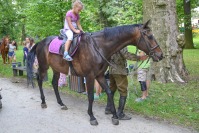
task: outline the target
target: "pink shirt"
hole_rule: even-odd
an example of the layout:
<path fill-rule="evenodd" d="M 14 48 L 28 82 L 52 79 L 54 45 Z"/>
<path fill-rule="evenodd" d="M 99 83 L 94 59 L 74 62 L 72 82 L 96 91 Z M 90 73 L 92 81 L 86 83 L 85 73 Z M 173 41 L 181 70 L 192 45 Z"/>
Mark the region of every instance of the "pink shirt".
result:
<path fill-rule="evenodd" d="M 66 17 L 70 17 L 71 19 L 72 24 L 76 30 L 78 28 L 77 25 L 77 21 L 79 20 L 80 16 L 79 15 L 75 15 L 72 11 L 73 10 L 69 10 L 66 14 L 64 26 L 64 29 L 70 29 L 71 30 L 66 19 Z"/>

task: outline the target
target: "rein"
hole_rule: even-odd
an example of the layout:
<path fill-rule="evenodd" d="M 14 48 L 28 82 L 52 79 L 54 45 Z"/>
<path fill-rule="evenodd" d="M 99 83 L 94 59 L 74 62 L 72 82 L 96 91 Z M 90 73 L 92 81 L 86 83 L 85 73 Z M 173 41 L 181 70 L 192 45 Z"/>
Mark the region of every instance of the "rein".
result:
<path fill-rule="evenodd" d="M 110 66 L 111 66 L 115 69 L 116 69 L 121 72 L 123 72 L 123 69 L 117 66 L 106 59 L 107 58 L 102 55 L 104 54 L 101 54 L 100 50 L 99 52 L 99 48 L 96 43 L 96 42 L 91 35 L 93 34 L 90 34 L 89 36 L 94 44 L 95 45 L 93 45 L 95 49 L 99 54 L 109 65 Z"/>

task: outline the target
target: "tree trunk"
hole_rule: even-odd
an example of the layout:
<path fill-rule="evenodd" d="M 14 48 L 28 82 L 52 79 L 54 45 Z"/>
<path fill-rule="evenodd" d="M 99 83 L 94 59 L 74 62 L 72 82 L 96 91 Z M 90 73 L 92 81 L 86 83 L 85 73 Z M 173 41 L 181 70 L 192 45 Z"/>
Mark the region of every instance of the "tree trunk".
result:
<path fill-rule="evenodd" d="M 151 28 L 153 33 L 163 52 L 165 58 L 160 62 L 152 62 L 151 65 L 151 69 L 152 73 L 158 81 L 162 83 L 166 83 L 170 81 L 173 82 L 185 82 L 185 78 L 188 74 L 185 68 L 185 66 L 183 60 L 183 52 L 182 48 L 184 43 L 183 39 L 182 35 L 178 38 L 182 38 L 179 42 L 182 43 L 178 45 L 177 40 L 178 34 L 179 34 L 177 25 L 176 6 L 176 1 L 174 0 L 144 0 L 143 3 L 143 18 L 145 23 L 148 19 L 152 19 Z"/>
<path fill-rule="evenodd" d="M 188 49 L 192 49 L 194 48 L 193 43 L 192 29 L 191 18 L 191 3 L 190 5 L 191 1 L 189 0 L 183 0 L 184 10 L 184 14 L 185 18 L 184 19 L 185 35 L 185 48 Z"/>
<path fill-rule="evenodd" d="M 22 29 L 21 34 L 21 43 L 23 46 L 23 41 L 24 41 L 26 37 L 25 26 L 26 19 L 24 18 L 23 18 L 22 22 L 23 20 L 22 25 L 21 29 L 22 27 L 21 31 Z"/>

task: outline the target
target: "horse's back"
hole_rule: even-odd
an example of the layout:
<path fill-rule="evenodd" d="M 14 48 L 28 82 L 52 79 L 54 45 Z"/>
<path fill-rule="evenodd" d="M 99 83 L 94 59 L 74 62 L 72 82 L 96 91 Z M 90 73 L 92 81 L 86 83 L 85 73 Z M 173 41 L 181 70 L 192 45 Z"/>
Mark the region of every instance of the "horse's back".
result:
<path fill-rule="evenodd" d="M 38 41 L 38 46 L 48 46 L 53 39 L 57 37 L 58 36 L 49 36 L 45 38 L 39 42 Z"/>

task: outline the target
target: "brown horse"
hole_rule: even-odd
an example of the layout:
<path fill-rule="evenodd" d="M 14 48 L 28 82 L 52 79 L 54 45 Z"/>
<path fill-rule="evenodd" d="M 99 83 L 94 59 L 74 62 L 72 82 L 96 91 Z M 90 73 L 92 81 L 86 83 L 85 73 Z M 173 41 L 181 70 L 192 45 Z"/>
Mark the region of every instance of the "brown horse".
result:
<path fill-rule="evenodd" d="M 110 28 L 106 28 L 102 31 L 91 33 L 86 33 L 82 35 L 79 48 L 73 58 L 72 64 L 77 75 L 81 76 L 86 78 L 86 84 L 88 91 L 88 113 L 90 117 L 90 125 L 97 125 L 98 123 L 93 113 L 92 109 L 94 97 L 94 79 L 96 79 L 105 91 L 111 103 L 111 110 L 113 115 L 112 120 L 113 125 L 119 125 L 119 122 L 113 100 L 111 96 L 111 91 L 104 77 L 104 73 L 107 69 L 108 65 L 108 61 L 113 54 L 128 45 L 133 44 L 146 53 L 155 61 L 159 61 L 163 58 L 163 54 L 152 33 L 148 26 L 148 22 L 144 24 L 127 25 Z M 42 81 L 47 72 L 49 66 L 53 69 L 53 76 L 52 83 L 57 100 L 57 102 L 61 105 L 62 109 L 68 109 L 63 103 L 60 97 L 58 90 L 58 81 L 60 73 L 68 74 L 69 68 L 68 62 L 64 60 L 62 56 L 60 55 L 50 53 L 48 48 L 50 43 L 56 36 L 52 36 L 46 38 L 40 42 L 35 45 L 30 52 L 28 56 L 27 63 L 27 70 L 28 82 L 33 84 L 32 79 L 32 68 L 35 56 L 36 55 L 38 59 L 39 64 L 37 81 L 39 86 L 42 101 L 41 105 L 43 108 L 47 107 L 42 87 Z"/>
<path fill-rule="evenodd" d="M 4 37 L 2 40 L 2 42 L 0 46 L 0 50 L 3 60 L 3 62 L 5 65 L 8 60 L 8 52 L 9 48 L 8 45 L 9 41 L 9 37 Z"/>

